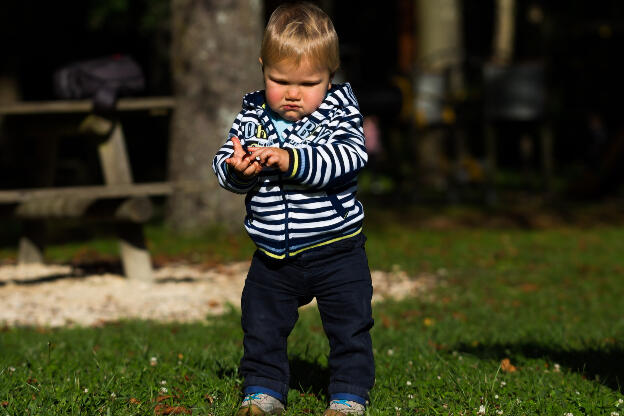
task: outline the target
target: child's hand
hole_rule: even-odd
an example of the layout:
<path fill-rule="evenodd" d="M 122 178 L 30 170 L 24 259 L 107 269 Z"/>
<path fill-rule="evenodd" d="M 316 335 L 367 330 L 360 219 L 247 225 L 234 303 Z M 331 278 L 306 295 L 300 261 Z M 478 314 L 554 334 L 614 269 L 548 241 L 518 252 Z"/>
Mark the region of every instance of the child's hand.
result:
<path fill-rule="evenodd" d="M 259 148 L 250 148 L 251 158 L 259 162 L 263 166 L 278 168 L 281 172 L 287 172 L 289 167 L 290 157 L 288 151 L 277 147 L 259 147 Z"/>
<path fill-rule="evenodd" d="M 248 179 L 257 175 L 262 170 L 262 166 L 251 156 L 244 150 L 238 138 L 233 136 L 231 140 L 233 144 L 234 152 L 231 157 L 224 161 L 237 172 L 242 178 Z"/>

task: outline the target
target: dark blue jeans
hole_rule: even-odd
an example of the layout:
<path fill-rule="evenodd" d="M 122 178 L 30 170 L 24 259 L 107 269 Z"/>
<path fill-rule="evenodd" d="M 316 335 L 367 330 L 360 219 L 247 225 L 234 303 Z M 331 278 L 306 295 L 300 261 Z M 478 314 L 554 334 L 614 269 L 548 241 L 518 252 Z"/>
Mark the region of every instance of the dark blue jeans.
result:
<path fill-rule="evenodd" d="M 254 255 L 242 295 L 242 326 L 244 333 L 244 352 L 239 371 L 245 380 L 243 388 L 250 386 L 261 386 L 282 394 L 285 403 L 288 394 L 289 368 L 287 353 L 287 339 L 298 318 L 298 308 L 316 298 L 324 329 L 330 343 L 329 367 L 330 373 L 329 394 L 348 393 L 368 399 L 368 393 L 374 383 L 374 363 L 371 338 L 369 332 L 373 325 L 371 305 L 372 289 L 370 272 L 364 248 L 365 236 L 360 235 L 309 250 L 292 259 L 274 260 L 257 251 Z"/>

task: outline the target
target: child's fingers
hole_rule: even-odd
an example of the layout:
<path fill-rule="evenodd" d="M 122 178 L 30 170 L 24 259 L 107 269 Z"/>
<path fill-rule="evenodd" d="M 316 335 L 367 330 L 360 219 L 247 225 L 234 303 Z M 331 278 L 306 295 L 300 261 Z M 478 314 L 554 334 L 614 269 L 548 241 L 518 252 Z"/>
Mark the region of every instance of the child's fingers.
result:
<path fill-rule="evenodd" d="M 280 155 L 277 150 L 268 148 L 265 152 L 263 152 L 257 156 L 262 164 L 269 166 L 279 166 L 280 160 Z"/>
<path fill-rule="evenodd" d="M 240 140 L 236 137 L 235 136 L 231 138 L 232 144 L 233 142 L 234 155 L 235 157 L 242 158 L 246 153 L 241 144 Z"/>

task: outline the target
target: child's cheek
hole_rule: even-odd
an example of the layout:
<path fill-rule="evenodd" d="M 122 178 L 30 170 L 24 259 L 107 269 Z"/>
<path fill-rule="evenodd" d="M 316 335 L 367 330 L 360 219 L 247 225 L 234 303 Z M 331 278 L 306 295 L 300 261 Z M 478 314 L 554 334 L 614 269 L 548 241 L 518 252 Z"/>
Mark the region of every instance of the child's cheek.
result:
<path fill-rule="evenodd" d="M 270 88 L 265 92 L 267 101 L 269 105 L 272 109 L 274 109 L 279 106 L 282 97 L 281 93 L 278 89 L 272 88 Z"/>

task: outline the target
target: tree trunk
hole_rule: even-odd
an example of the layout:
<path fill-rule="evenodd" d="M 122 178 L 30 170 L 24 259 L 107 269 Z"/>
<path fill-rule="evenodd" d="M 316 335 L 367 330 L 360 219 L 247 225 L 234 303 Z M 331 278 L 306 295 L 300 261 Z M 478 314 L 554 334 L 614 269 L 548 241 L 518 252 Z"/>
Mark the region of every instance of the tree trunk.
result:
<path fill-rule="evenodd" d="M 496 5 L 496 11 L 495 30 L 493 40 L 493 62 L 500 65 L 506 65 L 510 63 L 512 58 L 513 52 L 515 28 L 515 0 L 497 0 Z"/>
<path fill-rule="evenodd" d="M 175 193 L 170 197 L 167 215 L 168 222 L 176 231 L 190 231 L 218 223 L 231 228 L 240 227 L 244 211 L 243 200 L 241 196 L 220 189 L 212 169 L 213 156 L 226 139 L 230 126 L 240 108 L 244 93 L 262 88 L 261 70 L 258 61 L 263 25 L 262 0 L 172 0 L 172 73 L 177 104 L 172 121 L 169 157 L 169 178 L 174 181 L 200 181 L 206 183 L 208 189 L 202 193 Z"/>
<path fill-rule="evenodd" d="M 416 119 L 421 128 L 417 135 L 418 140 L 417 148 L 421 181 L 426 185 L 431 186 L 439 190 L 445 190 L 448 186 L 448 171 L 445 143 L 448 133 L 441 125 L 451 122 L 448 112 L 446 101 L 463 89 L 463 76 L 461 66 L 463 55 L 463 47 L 461 13 L 461 0 L 417 0 L 416 5 L 416 64 L 417 70 L 414 75 Z"/>

